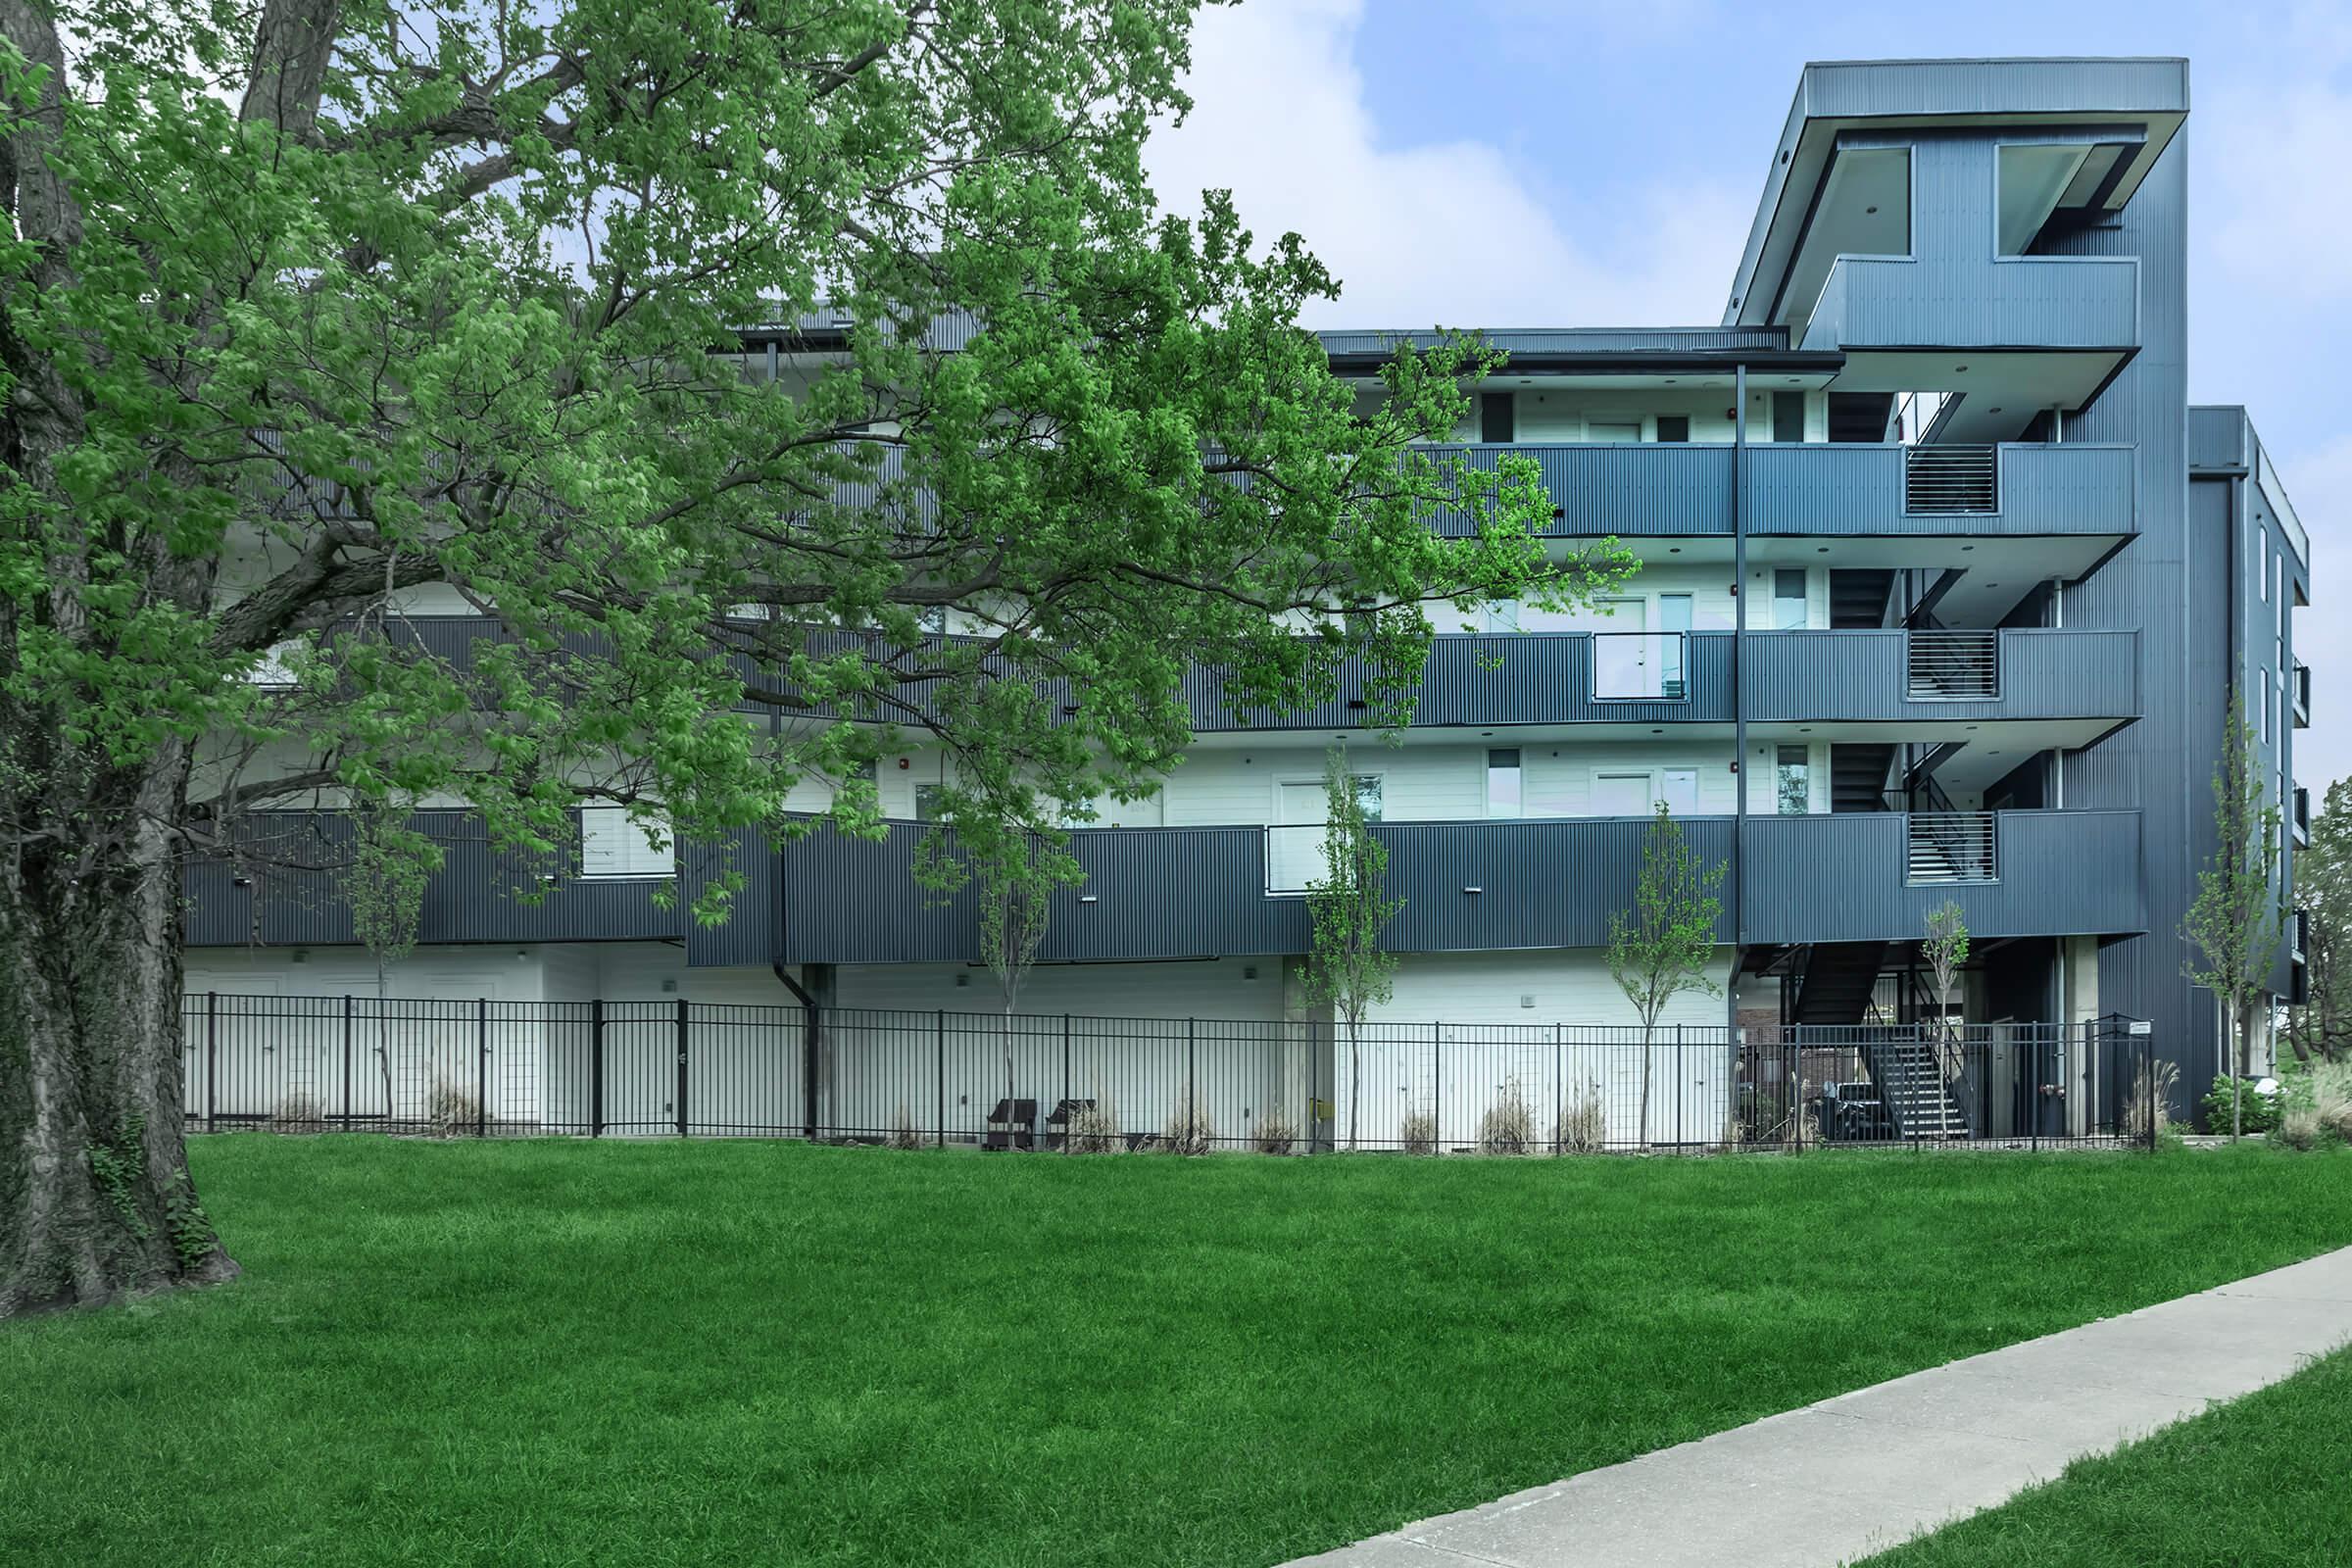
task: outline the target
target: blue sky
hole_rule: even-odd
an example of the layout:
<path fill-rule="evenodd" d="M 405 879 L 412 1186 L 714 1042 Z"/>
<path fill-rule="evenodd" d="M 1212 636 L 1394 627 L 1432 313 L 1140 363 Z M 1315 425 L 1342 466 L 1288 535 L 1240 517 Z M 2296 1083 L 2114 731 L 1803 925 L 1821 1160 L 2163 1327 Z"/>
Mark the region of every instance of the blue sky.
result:
<path fill-rule="evenodd" d="M 1673 324 L 1718 321 L 1768 161 L 1804 61 L 1886 57 L 2087 54 L 2182 55 L 2191 59 L 2190 396 L 2248 405 L 2314 542 L 2314 606 L 2298 614 L 2297 649 L 2315 668 L 2315 727 L 2298 736 L 2297 776 L 2315 789 L 2352 772 L 2352 601 L 2334 597 L 2351 579 L 2352 507 L 2352 193 L 2343 163 L 2352 139 L 2352 4 L 2032 4 L 1980 0 L 1954 7 L 1821 4 L 1805 8 L 1671 0 L 1606 7 L 1515 0 L 1249 0 L 1204 14 L 1196 36 L 1192 119 L 1156 140 L 1149 161 L 1172 205 L 1203 184 L 1230 185 L 1260 235 L 1297 228 L 1344 280 L 1347 292 L 1314 324 L 1357 326 Z"/>

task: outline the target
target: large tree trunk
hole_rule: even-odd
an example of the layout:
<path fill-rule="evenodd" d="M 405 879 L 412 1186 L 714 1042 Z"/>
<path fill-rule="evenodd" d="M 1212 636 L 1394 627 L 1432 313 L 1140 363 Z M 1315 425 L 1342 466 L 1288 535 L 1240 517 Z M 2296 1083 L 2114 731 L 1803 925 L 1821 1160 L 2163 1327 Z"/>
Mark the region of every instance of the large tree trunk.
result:
<path fill-rule="evenodd" d="M 167 828 L 132 806 L 92 815 L 146 822 L 112 841 L 121 848 L 91 864 L 73 858 L 79 846 L 45 855 L 36 843 L 0 867 L 0 1318 L 56 1306 L 99 1304 L 169 1286 L 224 1280 L 237 1272 L 201 1208 L 187 1170 L 182 1133 L 180 906 L 177 870 Z M 140 792 L 150 805 L 157 790 L 175 800 L 178 780 L 150 774 Z"/>

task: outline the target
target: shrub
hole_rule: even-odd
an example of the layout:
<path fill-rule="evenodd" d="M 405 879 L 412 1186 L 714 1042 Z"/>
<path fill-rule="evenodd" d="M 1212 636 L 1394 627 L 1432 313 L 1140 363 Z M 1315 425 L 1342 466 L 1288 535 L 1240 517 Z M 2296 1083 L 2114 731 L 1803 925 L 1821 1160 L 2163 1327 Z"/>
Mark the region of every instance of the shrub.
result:
<path fill-rule="evenodd" d="M 2265 1093 L 2258 1080 L 2238 1079 L 2217 1077 L 2201 1104 L 2207 1130 L 2214 1135 L 2228 1135 L 2236 1127 L 2251 1135 L 2265 1134 L 2276 1128 L 2283 1109 L 2282 1097 L 2276 1089 Z M 2238 1118 L 2233 1121 L 2232 1108 L 2233 1098 L 2239 1105 Z"/>
<path fill-rule="evenodd" d="M 438 1075 L 433 1081 L 425 1097 L 425 1120 L 433 1136 L 448 1137 L 483 1126 L 480 1101 Z"/>
<path fill-rule="evenodd" d="M 2126 1137 L 2134 1141 L 2161 1138 L 2169 1127 L 2169 1105 L 2179 1081 L 2179 1068 L 2171 1061 L 2142 1062 L 2136 1070 L 2127 1096 L 2123 1111 L 2123 1130 Z"/>
<path fill-rule="evenodd" d="M 1406 1112 L 1400 1127 L 1400 1138 L 1405 1153 L 1417 1155 L 1431 1155 L 1437 1152 L 1438 1132 L 1435 1115 L 1425 1109 Z"/>
<path fill-rule="evenodd" d="M 891 1127 L 885 1140 L 885 1146 L 890 1149 L 904 1151 L 912 1151 L 920 1148 L 921 1142 L 912 1125 L 909 1110 L 903 1102 L 897 1108 Z"/>
<path fill-rule="evenodd" d="M 1258 1152 L 1274 1155 L 1288 1155 L 1294 1152 L 1298 1136 L 1298 1130 L 1278 1107 L 1268 1111 L 1259 1121 L 1252 1140 L 1253 1147 Z"/>
<path fill-rule="evenodd" d="M 1108 1099 L 1098 1098 L 1092 1103 L 1080 1106 L 1071 1112 L 1065 1128 L 1066 1147 L 1070 1152 L 1081 1154 L 1105 1154 L 1122 1151 L 1126 1147 L 1117 1127 L 1115 1114 Z"/>
<path fill-rule="evenodd" d="M 322 1106 L 314 1096 L 304 1091 L 295 1091 L 282 1098 L 271 1111 L 268 1124 L 269 1130 L 279 1134 L 298 1135 L 318 1134 L 324 1131 L 325 1121 Z"/>
<path fill-rule="evenodd" d="M 1535 1115 L 1517 1076 L 1507 1076 L 1494 1101 L 1481 1117 L 1478 1144 L 1481 1153 L 1500 1155 L 1519 1155 L 1531 1152 L 1535 1146 Z"/>
<path fill-rule="evenodd" d="M 1205 1108 L 1200 1105 L 1194 1093 L 1188 1088 L 1179 1099 L 1169 1117 L 1162 1135 L 1162 1144 L 1167 1152 L 1183 1155 L 1200 1155 L 1209 1152 L 1214 1142 L 1214 1125 Z"/>
<path fill-rule="evenodd" d="M 1553 1146 L 1561 1153 L 1593 1153 L 1603 1151 L 1606 1139 L 1605 1113 L 1596 1088 L 1589 1088 L 1583 1095 L 1565 1103 L 1554 1130 Z"/>

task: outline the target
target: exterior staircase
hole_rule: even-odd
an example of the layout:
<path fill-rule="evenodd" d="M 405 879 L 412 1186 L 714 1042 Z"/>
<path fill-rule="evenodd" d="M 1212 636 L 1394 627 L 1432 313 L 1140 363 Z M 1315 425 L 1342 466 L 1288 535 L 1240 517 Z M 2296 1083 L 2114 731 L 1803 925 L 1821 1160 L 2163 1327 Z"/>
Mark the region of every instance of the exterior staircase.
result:
<path fill-rule="evenodd" d="M 1788 1020 L 1794 1024 L 1852 1025 L 1862 1021 L 1876 987 L 1887 946 L 1885 942 L 1818 944 L 1810 949 Z"/>
<path fill-rule="evenodd" d="M 1832 812 L 1877 811 L 1886 809 L 1889 769 L 1894 760 L 1895 748 L 1892 744 L 1833 743 L 1831 751 Z"/>
<path fill-rule="evenodd" d="M 1885 626 L 1889 596 L 1895 580 L 1892 569 L 1858 569 L 1837 568 L 1830 572 L 1829 591 L 1830 625 L 1832 629 L 1869 629 Z"/>
<path fill-rule="evenodd" d="M 1863 1057 L 1896 1138 L 1908 1141 L 1952 1141 L 1971 1137 L 1971 1121 L 1953 1094 L 1924 1028 L 1905 1031 L 1863 1044 Z"/>

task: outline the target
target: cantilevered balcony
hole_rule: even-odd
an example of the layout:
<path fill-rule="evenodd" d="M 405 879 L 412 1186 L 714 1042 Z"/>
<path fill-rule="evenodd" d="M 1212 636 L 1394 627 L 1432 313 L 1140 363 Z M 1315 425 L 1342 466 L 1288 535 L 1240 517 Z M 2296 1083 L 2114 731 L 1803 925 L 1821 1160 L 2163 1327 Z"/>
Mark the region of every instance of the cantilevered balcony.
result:
<path fill-rule="evenodd" d="M 1750 721 L 1969 721 L 2027 719 L 2075 719 L 2118 723 L 2139 716 L 2136 631 L 2010 628 L 1978 630 L 1927 629 L 1796 630 L 1749 633 L 1741 659 L 1741 685 Z"/>
<path fill-rule="evenodd" d="M 1916 447 L 1886 443 L 1751 443 L 1747 449 L 1744 510 L 1750 534 L 1861 538 L 2073 536 L 2117 539 L 2136 530 L 2133 455 L 2130 445 L 2011 443 Z M 1735 528 L 1737 454 L 1729 443 L 1523 444 L 1436 447 L 1487 469 L 1507 454 L 1537 460 L 1556 513 L 1547 532 L 1561 538 L 1729 539 Z M 1466 529 L 1467 516 L 1448 514 L 1437 521 L 1449 532 Z"/>
<path fill-rule="evenodd" d="M 1758 445 L 1748 452 L 1748 531 L 1756 535 L 1824 536 L 2125 536 L 2136 531 L 2133 452 L 2130 445 L 2004 443 L 1970 447 L 1856 444 Z"/>
<path fill-rule="evenodd" d="M 1806 323 L 1802 347 L 1858 353 L 1937 350 L 2024 350 L 2130 352 L 2139 345 L 2139 278 L 2137 258 L 2030 257 L 1926 259 L 1843 256 L 1833 264 Z"/>
<path fill-rule="evenodd" d="M 2138 932 L 2146 929 L 2139 811 L 2074 809 L 1938 813 L 1873 812 L 1751 817 L 1746 821 L 1741 875 L 1745 942 L 1790 944 L 1919 939 L 1929 913 L 1948 900 L 1958 905 L 1977 939 Z"/>

